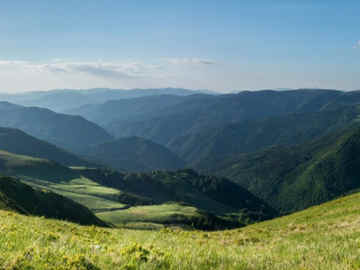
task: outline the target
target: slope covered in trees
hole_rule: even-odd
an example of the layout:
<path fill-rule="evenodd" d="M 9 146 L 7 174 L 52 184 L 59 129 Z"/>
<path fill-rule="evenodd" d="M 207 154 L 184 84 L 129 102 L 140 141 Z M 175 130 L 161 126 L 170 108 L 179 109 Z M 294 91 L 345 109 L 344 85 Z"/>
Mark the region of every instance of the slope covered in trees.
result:
<path fill-rule="evenodd" d="M 232 157 L 220 164 L 214 170 L 220 175 L 226 176 L 263 199 L 271 205 L 284 213 L 298 210 L 333 199 L 360 187 L 359 177 L 360 171 L 358 164 L 360 163 L 360 128 L 356 125 L 344 130 L 341 130 L 311 142 L 292 147 L 275 147 L 264 151 Z"/>
<path fill-rule="evenodd" d="M 190 164 L 195 167 L 202 169 L 210 168 L 230 156 L 242 153 L 248 153 L 258 151 L 270 147 L 278 145 L 287 146 L 301 144 L 347 126 L 353 122 L 357 121 L 360 111 L 359 106 L 348 106 L 333 110 L 326 110 L 318 112 L 289 114 L 281 116 L 271 117 L 259 120 L 246 121 L 232 124 L 219 128 L 206 130 L 189 136 L 177 137 L 169 144 L 169 148 L 176 153 L 177 153 Z"/>

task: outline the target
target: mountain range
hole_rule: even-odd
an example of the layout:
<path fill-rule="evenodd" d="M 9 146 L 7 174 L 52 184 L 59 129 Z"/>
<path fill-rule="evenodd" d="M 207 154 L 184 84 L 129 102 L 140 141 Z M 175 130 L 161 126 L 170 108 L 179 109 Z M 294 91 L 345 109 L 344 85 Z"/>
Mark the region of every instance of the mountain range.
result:
<path fill-rule="evenodd" d="M 203 93 L 215 95 L 217 93 L 206 90 L 194 90 L 178 88 L 147 89 L 133 89 L 129 90 L 121 89 L 96 88 L 94 89 L 61 89 L 46 91 L 35 91 L 13 94 L 0 94 L 0 100 L 6 101 L 20 105 L 27 106 L 36 106 L 50 109 L 57 112 L 63 112 L 88 104 L 100 104 L 110 100 L 128 99 L 145 96 L 168 95 L 184 96 L 199 93 Z"/>
<path fill-rule="evenodd" d="M 89 98 L 75 104 L 70 102 L 61 109 L 69 114 L 58 113 L 46 108 L 18 105 L 7 102 L 0 102 L 0 169 L 3 175 L 20 178 L 22 184 L 31 185 L 36 192 L 43 190 L 56 193 L 79 203 L 107 222 L 117 226 L 129 226 L 134 223 L 150 226 L 178 224 L 204 229 L 231 228 L 293 212 L 357 191 L 360 187 L 357 183 L 360 146 L 359 112 L 360 91 L 346 92 L 335 90 L 306 89 L 277 91 L 265 90 L 256 92 L 244 91 L 236 94 L 214 95 L 188 91 L 183 89 L 137 90 L 127 96 L 117 90 L 106 90 L 96 89 L 81 93 Z M 45 106 L 43 100 L 52 100 L 47 106 L 60 111 L 55 102 L 57 96 L 60 104 L 62 94 L 70 99 L 77 95 L 76 91 L 51 91 L 47 93 L 32 93 L 18 96 L 19 100 L 27 98 L 27 105 Z M 97 102 L 88 100 L 98 96 Z M 28 211 L 37 215 L 42 213 Z"/>

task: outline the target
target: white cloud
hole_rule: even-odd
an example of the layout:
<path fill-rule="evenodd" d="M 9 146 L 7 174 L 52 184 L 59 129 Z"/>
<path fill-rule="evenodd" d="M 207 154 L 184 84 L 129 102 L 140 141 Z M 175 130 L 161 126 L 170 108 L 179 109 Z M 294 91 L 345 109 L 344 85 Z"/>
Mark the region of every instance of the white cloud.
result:
<path fill-rule="evenodd" d="M 171 64 L 201 64 L 208 65 L 215 64 L 216 62 L 212 60 L 208 59 L 194 58 L 167 58 L 166 61 Z"/>
<path fill-rule="evenodd" d="M 53 59 L 47 63 L 43 63 L 24 61 L 0 61 L 0 67 L 10 68 L 25 69 L 35 72 L 48 72 L 56 75 L 67 74 L 85 74 L 96 77 L 100 77 L 115 80 L 131 79 L 146 78 L 163 77 L 173 68 L 170 66 L 185 65 L 210 65 L 215 63 L 214 61 L 206 59 L 194 58 L 168 58 L 159 60 L 157 64 L 151 64 L 140 62 L 109 62 L 103 61 L 89 62 L 69 61 L 58 59 Z"/>
<path fill-rule="evenodd" d="M 45 62 L 10 60 L 0 60 L 0 80 L 2 84 L 0 91 L 14 91 L 41 90 L 59 88 L 94 88 L 98 87 L 121 88 L 141 88 L 174 87 L 205 88 L 204 84 L 198 84 L 199 80 L 198 77 L 204 78 L 204 74 L 209 70 L 208 66 L 215 61 L 198 58 L 164 58 L 155 60 L 151 62 L 137 61 L 105 61 L 101 60 L 93 61 L 77 61 L 66 59 L 59 59 L 55 58 Z M 191 86 L 190 82 L 197 82 Z"/>
<path fill-rule="evenodd" d="M 159 65 L 148 64 L 137 62 L 130 62 L 118 63 L 98 61 L 99 62 L 84 62 L 64 61 L 57 59 L 46 63 L 42 63 L 22 61 L 0 61 L 0 67 L 10 69 L 14 68 L 28 70 L 35 72 L 46 72 L 54 74 L 71 74 L 75 75 L 81 73 L 96 77 L 103 77 L 103 78 L 119 80 L 124 79 L 128 79 L 142 77 L 149 77 L 153 76 L 154 71 L 159 70 Z"/>

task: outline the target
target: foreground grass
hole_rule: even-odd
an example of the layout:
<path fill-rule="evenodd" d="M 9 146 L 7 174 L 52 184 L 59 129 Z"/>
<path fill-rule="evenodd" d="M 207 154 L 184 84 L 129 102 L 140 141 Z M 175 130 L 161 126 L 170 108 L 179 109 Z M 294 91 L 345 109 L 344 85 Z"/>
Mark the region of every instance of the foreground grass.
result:
<path fill-rule="evenodd" d="M 80 226 L 70 223 L 34 217 L 28 217 L 0 210 L 0 269 L 167 269 L 327 269 L 360 269 L 360 194 L 357 193 L 329 203 L 288 216 L 234 230 L 214 232 L 188 231 L 177 229 L 165 229 L 158 231 L 130 230 L 126 229 L 106 229 Z"/>

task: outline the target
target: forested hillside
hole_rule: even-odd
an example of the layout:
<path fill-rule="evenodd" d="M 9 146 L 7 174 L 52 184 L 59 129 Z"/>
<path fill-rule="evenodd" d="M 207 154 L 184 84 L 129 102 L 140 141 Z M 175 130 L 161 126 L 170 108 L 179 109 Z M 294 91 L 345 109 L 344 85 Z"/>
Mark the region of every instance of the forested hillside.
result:
<path fill-rule="evenodd" d="M 345 194 L 360 187 L 359 176 L 360 130 L 359 125 L 344 129 L 311 142 L 292 147 L 276 147 L 262 151 L 230 158 L 219 164 L 217 168 L 213 168 L 216 174 L 226 176 L 258 196 L 282 212 L 291 212 L 324 202 Z"/>

